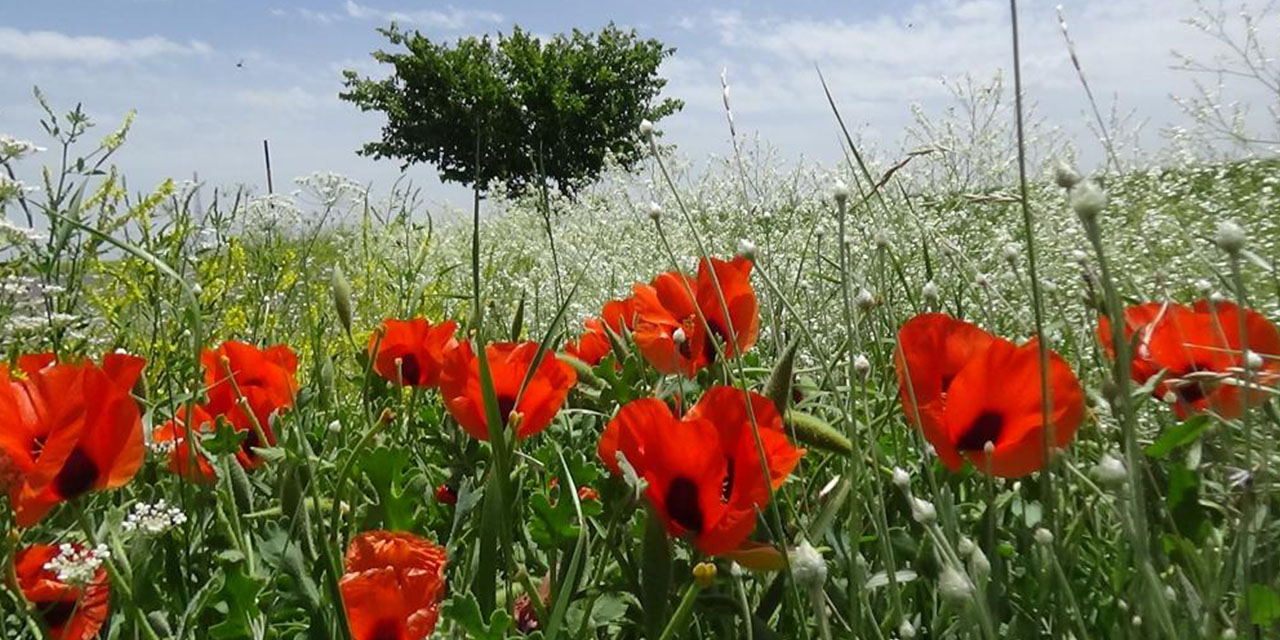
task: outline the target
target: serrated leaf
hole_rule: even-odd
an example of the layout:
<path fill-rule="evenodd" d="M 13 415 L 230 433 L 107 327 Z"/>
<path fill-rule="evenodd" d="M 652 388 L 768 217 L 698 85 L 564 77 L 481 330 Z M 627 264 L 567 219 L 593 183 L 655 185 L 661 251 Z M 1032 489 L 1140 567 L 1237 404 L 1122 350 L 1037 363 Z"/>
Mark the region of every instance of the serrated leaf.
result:
<path fill-rule="evenodd" d="M 1146 455 L 1155 458 L 1164 458 L 1176 449 L 1194 442 L 1203 434 L 1210 424 L 1209 416 L 1201 414 L 1193 417 L 1163 431 L 1155 441 L 1145 449 Z"/>

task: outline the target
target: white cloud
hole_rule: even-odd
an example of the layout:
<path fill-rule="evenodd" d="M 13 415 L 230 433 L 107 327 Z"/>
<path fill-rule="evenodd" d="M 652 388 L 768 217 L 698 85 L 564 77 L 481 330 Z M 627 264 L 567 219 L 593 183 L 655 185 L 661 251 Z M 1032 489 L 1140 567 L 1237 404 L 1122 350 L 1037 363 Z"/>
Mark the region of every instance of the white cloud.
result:
<path fill-rule="evenodd" d="M 116 39 L 99 36 L 77 36 L 49 30 L 25 31 L 7 27 L 0 27 L 0 56 L 25 61 L 79 62 L 89 64 L 100 64 L 130 61 L 163 56 L 177 56 L 207 55 L 213 52 L 212 46 L 197 40 L 192 40 L 183 44 L 158 35 L 129 39 Z"/>
<path fill-rule="evenodd" d="M 476 24 L 496 24 L 504 21 L 504 15 L 493 11 L 473 9 L 462 9 L 452 6 L 442 10 L 431 9 L 402 11 L 384 9 L 347 0 L 338 11 L 315 10 L 304 8 L 297 9 L 297 15 L 309 21 L 325 25 L 351 20 L 373 21 L 386 23 L 395 22 L 406 25 L 454 30 L 464 29 Z M 285 15 L 282 11 L 272 10 L 273 15 Z"/>
<path fill-rule="evenodd" d="M 250 107 L 273 110 L 279 112 L 290 112 L 295 113 L 333 104 L 335 100 L 332 94 L 320 94 L 308 91 L 298 86 L 293 86 L 288 88 L 276 89 L 246 89 L 236 92 L 235 97 L 238 102 Z"/>

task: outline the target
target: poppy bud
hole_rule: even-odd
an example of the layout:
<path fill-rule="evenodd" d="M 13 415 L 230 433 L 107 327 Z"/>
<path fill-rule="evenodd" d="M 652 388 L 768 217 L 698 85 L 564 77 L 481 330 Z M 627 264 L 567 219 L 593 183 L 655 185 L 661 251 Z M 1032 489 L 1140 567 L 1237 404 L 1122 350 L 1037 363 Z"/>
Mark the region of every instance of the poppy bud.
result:
<path fill-rule="evenodd" d="M 1105 486 L 1113 488 L 1121 486 L 1128 480 L 1128 472 L 1123 462 L 1109 454 L 1104 454 L 1100 460 L 1092 469 L 1092 474 L 1099 483 Z"/>
<path fill-rule="evenodd" d="M 883 230 L 877 230 L 874 235 L 873 238 L 877 248 L 884 250 L 891 248 L 891 240 L 889 234 Z"/>
<path fill-rule="evenodd" d="M 832 197 L 838 204 L 842 204 L 847 201 L 850 194 L 849 187 L 841 180 L 837 179 L 834 184 L 832 190 Z"/>
<path fill-rule="evenodd" d="M 896 486 L 901 490 L 909 493 L 911 480 L 909 473 L 899 467 L 894 467 L 892 474 L 892 480 L 895 486 Z"/>
<path fill-rule="evenodd" d="M 1003 257 L 1005 261 L 1011 264 L 1015 264 L 1020 254 L 1020 248 L 1018 245 L 1010 243 L 1005 245 L 1002 249 Z"/>
<path fill-rule="evenodd" d="M 825 562 L 820 553 L 805 539 L 798 546 L 789 553 L 793 577 L 799 586 L 811 589 L 820 588 L 825 582 L 828 570 Z"/>
<path fill-rule="evenodd" d="M 961 537 L 957 545 L 957 551 L 960 556 L 967 557 L 971 555 L 976 548 L 975 544 L 969 537 Z"/>
<path fill-rule="evenodd" d="M 737 255 L 753 262 L 755 262 L 758 256 L 758 250 L 755 244 L 751 241 L 747 239 L 740 239 L 738 245 Z"/>
<path fill-rule="evenodd" d="M 352 325 L 351 286 L 340 266 L 334 265 L 331 274 L 331 289 L 336 313 L 344 329 L 349 333 Z"/>
<path fill-rule="evenodd" d="M 677 328 L 672 335 L 672 340 L 678 345 L 682 345 L 686 342 L 687 338 L 685 333 L 682 328 Z"/>
<path fill-rule="evenodd" d="M 991 565 L 989 560 L 981 548 L 975 545 L 973 550 L 969 557 L 969 561 L 970 573 L 976 578 L 981 581 L 985 580 L 991 574 Z"/>
<path fill-rule="evenodd" d="M 1249 371 L 1257 371 L 1262 368 L 1264 362 L 1262 356 L 1251 350 L 1246 350 L 1244 356 L 1244 362 L 1245 368 Z"/>
<path fill-rule="evenodd" d="M 654 132 L 654 125 L 649 119 L 642 119 L 639 125 L 639 133 L 646 138 L 651 138 Z"/>
<path fill-rule="evenodd" d="M 1055 177 L 1055 182 L 1061 187 L 1068 190 L 1073 188 L 1083 180 L 1082 176 L 1072 167 L 1064 161 L 1061 161 L 1056 165 L 1054 173 Z"/>
<path fill-rule="evenodd" d="M 1103 210 L 1107 203 L 1106 193 L 1090 180 L 1085 180 L 1073 187 L 1070 193 L 1069 201 L 1076 215 L 1085 223 L 1092 223 Z"/>
<path fill-rule="evenodd" d="M 972 598 L 974 587 L 969 578 L 952 566 L 948 566 L 940 575 L 938 584 L 939 590 L 944 599 L 956 604 L 967 604 Z"/>
<path fill-rule="evenodd" d="M 860 354 L 855 359 L 853 365 L 855 373 L 859 376 L 864 378 L 870 373 L 871 365 L 866 355 Z"/>
<path fill-rule="evenodd" d="M 1236 640 L 1238 636 L 1237 632 L 1232 628 L 1227 628 L 1222 631 L 1221 636 L 1222 640 Z"/>
<path fill-rule="evenodd" d="M 1136 615 L 1131 618 L 1131 623 L 1133 627 L 1141 627 L 1143 623 L 1143 619 L 1140 615 Z"/>
<path fill-rule="evenodd" d="M 978 272 L 975 276 L 974 281 L 977 285 L 982 287 L 986 287 L 990 285 L 990 279 L 987 274 L 982 272 Z"/>
<path fill-rule="evenodd" d="M 655 222 L 659 222 L 663 211 L 661 206 L 655 202 L 650 202 L 648 205 L 648 214 L 650 219 Z"/>
<path fill-rule="evenodd" d="M 932 503 L 922 499 L 911 497 L 911 506 L 912 516 L 915 521 L 923 525 L 930 525 L 937 521 L 937 514 L 935 506 Z"/>
<path fill-rule="evenodd" d="M 911 640 L 915 638 L 916 634 L 916 629 L 909 620 L 903 620 L 898 629 L 898 636 L 904 640 Z"/>
<path fill-rule="evenodd" d="M 922 287 L 922 294 L 926 301 L 931 304 L 936 304 L 940 295 L 939 287 L 931 280 Z"/>
<path fill-rule="evenodd" d="M 857 294 L 854 302 L 858 309 L 865 312 L 871 310 L 875 305 L 875 299 L 873 294 L 867 289 L 862 289 Z"/>
<path fill-rule="evenodd" d="M 342 426 L 339 420 L 335 419 L 327 425 L 327 429 L 329 433 L 337 435 L 341 432 Z"/>
<path fill-rule="evenodd" d="M 1220 249 L 1232 256 L 1238 255 L 1240 251 L 1244 249 L 1247 244 L 1247 237 L 1244 229 L 1239 225 L 1231 221 L 1223 221 L 1218 224 L 1215 236 L 1215 242 Z"/>
<path fill-rule="evenodd" d="M 1053 543 L 1054 537 L 1052 532 L 1045 528 L 1041 527 L 1036 529 L 1033 535 L 1035 542 L 1043 546 L 1047 546 Z"/>
<path fill-rule="evenodd" d="M 714 582 L 717 572 L 715 565 L 707 562 L 696 564 L 691 573 L 697 586 L 704 589 L 710 587 Z"/>
<path fill-rule="evenodd" d="M 191 288 L 193 295 L 197 297 L 201 296 L 203 291 L 202 286 L 198 283 L 193 283 Z"/>
<path fill-rule="evenodd" d="M 435 489 L 435 498 L 438 503 L 452 506 L 456 504 L 457 500 L 456 492 L 446 483 L 442 483 Z"/>

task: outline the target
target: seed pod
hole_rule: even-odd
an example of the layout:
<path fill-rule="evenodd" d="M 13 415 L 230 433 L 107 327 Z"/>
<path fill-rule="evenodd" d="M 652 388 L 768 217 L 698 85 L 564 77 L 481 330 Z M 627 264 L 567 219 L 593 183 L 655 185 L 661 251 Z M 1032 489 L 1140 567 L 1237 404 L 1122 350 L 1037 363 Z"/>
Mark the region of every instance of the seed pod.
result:
<path fill-rule="evenodd" d="M 786 414 L 786 425 L 793 430 L 797 439 L 804 444 L 820 449 L 844 455 L 853 455 L 854 449 L 850 440 L 844 435 L 816 416 L 795 411 L 790 411 Z"/>
<path fill-rule="evenodd" d="M 771 400 L 780 413 L 785 415 L 791 398 L 791 390 L 793 382 L 794 361 L 799 344 L 798 338 L 790 343 L 775 365 L 766 384 L 765 391 L 765 396 Z"/>
<path fill-rule="evenodd" d="M 351 302 L 352 294 L 351 286 L 340 266 L 334 265 L 331 274 L 331 288 L 336 312 L 345 330 L 350 334 L 352 323 L 352 306 Z"/>

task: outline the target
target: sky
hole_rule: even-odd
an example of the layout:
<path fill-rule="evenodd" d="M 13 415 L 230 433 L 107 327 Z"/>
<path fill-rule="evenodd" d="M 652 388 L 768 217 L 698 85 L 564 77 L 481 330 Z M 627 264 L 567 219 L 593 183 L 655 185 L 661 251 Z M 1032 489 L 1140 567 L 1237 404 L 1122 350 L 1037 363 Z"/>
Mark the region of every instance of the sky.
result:
<path fill-rule="evenodd" d="M 0 132 L 46 144 L 31 88 L 37 85 L 61 111 L 82 102 L 104 136 L 133 108 L 138 114 L 128 141 L 116 158 L 134 190 L 150 189 L 166 177 L 199 179 L 213 185 L 245 184 L 263 190 L 262 140 L 269 139 L 277 191 L 296 176 L 331 170 L 380 189 L 388 188 L 402 172 L 396 160 L 373 160 L 354 153 L 362 143 L 377 138 L 382 120 L 338 99 L 342 69 L 378 74 L 368 52 L 387 45 L 375 29 L 393 21 L 438 40 L 508 31 L 516 24 L 536 34 L 597 29 L 612 22 L 677 48 L 661 69 L 669 81 L 665 95 L 685 100 L 685 110 L 659 123 L 665 138 L 695 163 L 731 152 L 720 83 L 723 71 L 731 87 L 731 105 L 740 135 L 761 137 L 786 161 L 836 162 L 841 156 L 836 127 L 814 68 L 820 66 L 848 123 L 861 137 L 891 148 L 911 120 L 913 104 L 929 114 L 951 107 L 947 86 L 967 74 L 983 81 L 1010 67 L 1008 3 L 1002 0 L 688 1 L 508 0 L 445 3 L 396 0 L 59 0 L 0 0 Z M 1174 69 L 1173 49 L 1207 59 L 1220 50 L 1213 41 L 1182 22 L 1197 8 L 1193 0 L 1060 0 L 1083 66 L 1103 109 L 1131 110 L 1152 131 L 1189 122 L 1169 97 L 1189 93 L 1191 77 Z M 1043 117 L 1078 138 L 1085 163 L 1101 159 L 1084 126 L 1087 103 L 1070 63 L 1052 0 L 1020 0 L 1026 94 Z M 438 205 L 463 206 L 466 191 L 439 183 L 430 165 L 414 165 L 407 174 Z"/>

